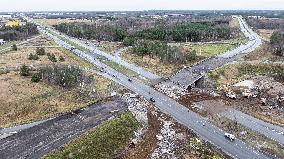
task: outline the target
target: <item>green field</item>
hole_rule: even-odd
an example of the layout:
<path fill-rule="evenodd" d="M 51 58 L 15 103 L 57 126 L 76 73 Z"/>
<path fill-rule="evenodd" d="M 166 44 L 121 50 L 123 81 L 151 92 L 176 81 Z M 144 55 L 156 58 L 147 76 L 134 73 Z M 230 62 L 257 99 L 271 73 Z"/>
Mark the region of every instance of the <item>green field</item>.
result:
<path fill-rule="evenodd" d="M 128 143 L 131 138 L 134 137 L 134 131 L 138 129 L 139 124 L 131 113 L 124 113 L 118 117 L 103 124 L 86 134 L 72 141 L 68 144 L 64 146 L 63 150 L 61 151 L 51 153 L 44 157 L 46 159 L 54 159 L 71 158 L 94 159 L 101 159 L 112 158 L 118 151 L 123 149 Z"/>
<path fill-rule="evenodd" d="M 198 56 L 210 57 L 213 56 L 223 53 L 230 50 L 234 49 L 237 46 L 230 44 L 193 44 L 189 46 L 192 50 L 195 50 Z"/>

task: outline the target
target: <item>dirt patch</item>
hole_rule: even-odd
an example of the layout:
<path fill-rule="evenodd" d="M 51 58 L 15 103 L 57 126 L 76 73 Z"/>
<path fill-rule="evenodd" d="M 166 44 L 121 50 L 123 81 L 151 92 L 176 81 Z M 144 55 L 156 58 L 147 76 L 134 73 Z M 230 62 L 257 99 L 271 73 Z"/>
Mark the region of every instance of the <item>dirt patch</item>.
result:
<path fill-rule="evenodd" d="M 150 153 L 154 150 L 157 145 L 158 140 L 157 140 L 156 136 L 159 132 L 161 127 L 159 120 L 158 122 L 158 118 L 156 115 L 154 111 L 154 108 L 148 108 L 148 114 L 147 112 L 148 120 L 148 128 L 143 137 L 143 141 L 137 144 L 138 145 L 133 145 L 133 143 L 130 143 L 128 148 L 126 148 L 124 152 L 116 156 L 115 158 L 120 159 L 143 159 L 147 158 Z"/>
<path fill-rule="evenodd" d="M 215 92 L 211 93 L 207 91 L 203 91 L 198 89 L 193 89 L 195 90 L 192 90 L 187 94 L 186 95 L 181 97 L 178 101 L 180 103 L 191 110 L 198 113 L 203 116 L 207 116 L 213 114 L 215 114 L 227 108 L 225 107 L 226 101 L 224 101 L 222 96 L 217 95 Z"/>

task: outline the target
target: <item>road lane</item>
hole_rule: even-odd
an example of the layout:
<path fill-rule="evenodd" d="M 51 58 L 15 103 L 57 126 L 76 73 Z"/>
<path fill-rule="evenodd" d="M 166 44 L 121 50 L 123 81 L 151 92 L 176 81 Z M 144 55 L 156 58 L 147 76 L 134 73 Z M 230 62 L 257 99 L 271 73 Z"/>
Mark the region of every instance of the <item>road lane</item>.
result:
<path fill-rule="evenodd" d="M 284 145 L 284 128 L 271 124 L 255 118 L 251 116 L 237 110 L 233 109 L 230 109 L 220 114 L 232 120 L 236 121 L 241 124 L 259 133 L 264 135 L 269 138 L 270 138 L 279 143 L 283 145 Z"/>

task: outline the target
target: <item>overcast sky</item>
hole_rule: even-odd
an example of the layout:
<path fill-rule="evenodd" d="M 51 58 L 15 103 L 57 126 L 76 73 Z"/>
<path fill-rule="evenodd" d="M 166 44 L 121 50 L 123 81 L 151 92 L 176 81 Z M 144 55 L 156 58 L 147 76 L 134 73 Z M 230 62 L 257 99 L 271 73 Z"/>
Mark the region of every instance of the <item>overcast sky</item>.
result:
<path fill-rule="evenodd" d="M 187 10 L 217 10 L 224 9 L 228 10 L 235 9 L 250 9 L 273 10 L 284 10 L 284 0 L 0 0 L 0 11 L 108 11 L 115 10 L 113 11 L 124 10 L 149 10 L 156 9 L 160 10 L 167 9 L 172 10 L 176 9 Z"/>

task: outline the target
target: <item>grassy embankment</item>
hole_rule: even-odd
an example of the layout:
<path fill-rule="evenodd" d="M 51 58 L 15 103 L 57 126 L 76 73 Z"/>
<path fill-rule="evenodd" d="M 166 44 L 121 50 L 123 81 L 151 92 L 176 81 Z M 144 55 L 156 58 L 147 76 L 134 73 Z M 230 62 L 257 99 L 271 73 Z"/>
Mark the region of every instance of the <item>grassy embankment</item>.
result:
<path fill-rule="evenodd" d="M 78 138 L 65 145 L 62 151 L 53 152 L 44 157 L 45 159 L 78 158 L 82 158 L 86 159 L 113 158 L 115 154 L 119 153 L 119 151 L 124 149 L 124 148 L 128 143 L 131 138 L 134 137 L 134 131 L 138 129 L 139 124 L 136 120 L 131 113 L 125 113 L 112 120 L 108 121 Z"/>

